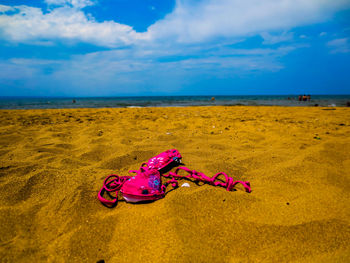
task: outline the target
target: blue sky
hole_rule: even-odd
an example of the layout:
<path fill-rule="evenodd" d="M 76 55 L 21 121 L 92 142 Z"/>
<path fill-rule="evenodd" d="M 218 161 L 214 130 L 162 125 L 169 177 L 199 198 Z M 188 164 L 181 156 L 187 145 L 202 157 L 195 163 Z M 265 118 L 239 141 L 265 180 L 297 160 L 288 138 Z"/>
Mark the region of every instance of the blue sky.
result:
<path fill-rule="evenodd" d="M 0 0 L 0 96 L 109 96 L 152 95 L 228 95 L 273 94 L 350 94 L 350 1 L 344 0 L 176 0 Z"/>

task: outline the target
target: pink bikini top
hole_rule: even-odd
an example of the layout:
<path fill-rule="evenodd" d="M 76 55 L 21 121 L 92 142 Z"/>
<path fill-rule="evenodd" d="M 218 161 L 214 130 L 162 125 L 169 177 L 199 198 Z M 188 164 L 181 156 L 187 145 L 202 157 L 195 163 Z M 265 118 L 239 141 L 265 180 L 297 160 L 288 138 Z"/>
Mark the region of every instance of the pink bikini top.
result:
<path fill-rule="evenodd" d="M 216 186 L 226 187 L 227 191 L 231 191 L 237 183 L 242 184 L 246 191 L 250 194 L 251 190 L 250 183 L 245 181 L 234 181 L 233 178 L 222 172 L 218 173 L 214 177 L 209 177 L 202 173 L 183 167 L 176 168 L 174 172 L 169 172 L 169 174 L 161 174 L 161 171 L 180 164 L 182 157 L 176 148 L 164 152 L 152 158 L 146 163 L 142 164 L 139 170 L 128 171 L 135 174 L 134 176 L 119 176 L 114 174 L 110 175 L 105 179 L 102 187 L 98 194 L 98 198 L 104 205 L 112 207 L 116 205 L 118 201 L 118 193 L 120 191 L 125 201 L 133 203 L 147 201 L 153 201 L 164 197 L 165 195 L 166 188 L 170 183 L 174 188 L 178 188 L 178 179 L 189 178 Z M 161 176 L 171 179 L 166 182 L 162 185 Z M 225 176 L 225 182 L 216 179 L 221 175 Z M 185 171 L 188 175 L 178 175 L 181 170 Z M 102 196 L 106 192 L 110 199 L 106 199 Z"/>

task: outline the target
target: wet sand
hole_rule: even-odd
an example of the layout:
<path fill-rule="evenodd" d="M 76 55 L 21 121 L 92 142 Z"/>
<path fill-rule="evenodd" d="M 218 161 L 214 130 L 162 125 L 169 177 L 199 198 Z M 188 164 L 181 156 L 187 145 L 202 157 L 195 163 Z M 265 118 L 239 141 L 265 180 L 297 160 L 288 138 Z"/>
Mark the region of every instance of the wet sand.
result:
<path fill-rule="evenodd" d="M 350 262 L 350 108 L 288 107 L 236 107 L 143 108 L 111 109 L 9 110 L 0 110 L 0 262 L 112 262 L 328 262 Z M 185 187 L 170 191 L 165 198 L 149 204 L 132 204 L 121 202 L 112 210 L 102 206 L 96 197 L 104 178 L 110 174 L 128 175 L 128 170 L 137 168 L 151 157 L 170 148 L 179 149 L 186 166 L 211 176 L 220 171 L 225 172 L 237 180 L 251 181 L 252 193 L 247 194 L 241 186 L 237 186 L 237 191 L 229 192 L 222 188 L 191 183 L 189 188 Z"/>

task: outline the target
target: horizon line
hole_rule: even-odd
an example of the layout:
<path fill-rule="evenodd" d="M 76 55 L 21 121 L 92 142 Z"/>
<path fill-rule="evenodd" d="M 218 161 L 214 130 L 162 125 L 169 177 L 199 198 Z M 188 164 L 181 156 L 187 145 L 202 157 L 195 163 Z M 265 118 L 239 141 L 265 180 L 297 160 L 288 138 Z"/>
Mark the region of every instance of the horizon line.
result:
<path fill-rule="evenodd" d="M 119 98 L 140 97 L 215 97 L 236 96 L 298 96 L 302 95 L 321 96 L 350 96 L 350 92 L 349 94 L 321 94 L 300 93 L 296 94 L 239 94 L 241 95 L 236 94 L 214 95 L 216 94 L 206 95 L 119 95 L 97 96 L 75 96 L 71 95 L 67 96 L 61 96 L 57 95 L 49 96 L 14 96 L 8 95 L 10 96 L 4 96 L 0 95 L 0 99 L 13 98 L 65 98 L 70 99 L 75 98 Z"/>

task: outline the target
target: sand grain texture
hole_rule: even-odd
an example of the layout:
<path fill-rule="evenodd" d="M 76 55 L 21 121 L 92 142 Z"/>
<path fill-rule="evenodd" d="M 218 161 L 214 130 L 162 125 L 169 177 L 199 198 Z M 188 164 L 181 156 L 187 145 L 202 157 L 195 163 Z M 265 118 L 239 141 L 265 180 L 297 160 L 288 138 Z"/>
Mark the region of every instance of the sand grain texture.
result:
<path fill-rule="evenodd" d="M 349 207 L 350 175 L 350 108 L 251 107 L 229 107 L 148 108 L 112 109 L 8 110 L 0 110 L 0 262 L 96 262 L 102 259 L 109 262 L 350 262 L 350 211 Z M 177 148 L 183 156 L 186 166 L 211 176 L 222 170 L 237 179 L 250 180 L 253 192 L 247 195 L 239 185 L 237 191 L 229 192 L 222 188 L 195 184 L 169 192 L 164 199 L 152 203 L 135 205 L 121 202 L 111 210 L 99 204 L 96 196 L 104 178 L 111 173 L 126 174 L 154 155 L 170 148 Z"/>

